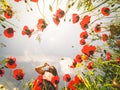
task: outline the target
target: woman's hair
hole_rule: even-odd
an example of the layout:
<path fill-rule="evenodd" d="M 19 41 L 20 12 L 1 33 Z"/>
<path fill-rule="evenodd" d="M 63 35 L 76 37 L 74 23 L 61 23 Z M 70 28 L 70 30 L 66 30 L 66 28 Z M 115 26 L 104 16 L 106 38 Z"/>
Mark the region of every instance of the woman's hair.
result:
<path fill-rule="evenodd" d="M 52 69 L 49 68 L 49 72 L 50 72 L 55 76 L 59 75 L 58 74 L 56 69 L 53 65 L 52 67 L 51 65 Z"/>
<path fill-rule="evenodd" d="M 42 85 L 42 90 L 56 90 L 54 86 L 50 81 L 44 80 L 43 81 L 42 83 L 41 87 Z"/>

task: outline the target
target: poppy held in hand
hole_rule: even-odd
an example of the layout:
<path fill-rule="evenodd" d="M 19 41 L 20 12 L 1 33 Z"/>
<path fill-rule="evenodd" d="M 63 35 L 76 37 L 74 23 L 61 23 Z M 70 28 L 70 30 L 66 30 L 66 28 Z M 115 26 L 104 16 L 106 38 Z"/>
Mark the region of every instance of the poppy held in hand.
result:
<path fill-rule="evenodd" d="M 47 26 L 47 24 L 44 19 L 39 19 L 37 25 L 38 30 L 42 31 L 43 33 L 43 31 Z"/>
<path fill-rule="evenodd" d="M 8 38 L 12 38 L 14 36 L 14 32 L 16 32 L 12 29 L 14 28 L 9 28 L 5 29 L 3 33 L 4 33 L 4 36 Z"/>
<path fill-rule="evenodd" d="M 72 20 L 73 24 L 77 23 L 79 20 L 79 15 L 74 13 L 73 15 L 72 13 Z"/>
<path fill-rule="evenodd" d="M 110 9 L 108 7 L 104 7 L 101 9 L 101 13 L 105 16 L 109 16 L 110 14 Z"/>
<path fill-rule="evenodd" d="M 12 18 L 13 14 L 13 12 L 11 8 L 9 6 L 4 12 L 4 16 L 8 19 Z"/>
<path fill-rule="evenodd" d="M 63 80 L 66 82 L 68 82 L 72 79 L 71 78 L 70 74 L 66 74 L 63 76 Z"/>
<path fill-rule="evenodd" d="M 15 69 L 13 72 L 13 77 L 17 80 L 22 80 L 24 77 L 24 73 L 22 69 Z"/>
<path fill-rule="evenodd" d="M 0 69 L 0 76 L 1 78 L 4 74 L 6 72 L 2 69 Z"/>
<path fill-rule="evenodd" d="M 31 30 L 27 27 L 29 26 L 24 26 L 23 30 L 22 31 L 22 35 L 28 35 L 29 39 L 30 38 L 34 30 L 34 29 Z"/>
<path fill-rule="evenodd" d="M 16 68 L 17 64 L 16 63 L 16 58 L 14 57 L 10 57 L 6 58 L 6 65 L 7 67 L 12 69 Z"/>

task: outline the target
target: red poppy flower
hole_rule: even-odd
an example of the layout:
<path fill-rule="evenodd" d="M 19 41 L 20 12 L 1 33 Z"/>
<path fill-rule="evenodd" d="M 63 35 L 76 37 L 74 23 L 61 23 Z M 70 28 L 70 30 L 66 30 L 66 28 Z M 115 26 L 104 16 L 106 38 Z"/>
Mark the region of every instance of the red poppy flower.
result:
<path fill-rule="evenodd" d="M 59 18 L 62 18 L 65 14 L 66 13 L 62 10 L 60 9 L 59 8 L 56 12 L 55 16 Z"/>
<path fill-rule="evenodd" d="M 2 69 L 0 69 L 0 76 L 1 78 L 4 74 L 6 72 Z"/>
<path fill-rule="evenodd" d="M 9 57 L 7 58 L 6 59 L 6 65 L 7 67 L 13 69 L 14 67 L 15 69 L 17 65 L 16 62 L 16 58 L 14 57 Z"/>
<path fill-rule="evenodd" d="M 77 54 L 79 55 L 76 55 L 75 60 L 75 62 L 80 63 L 82 62 L 81 55 Z"/>
<path fill-rule="evenodd" d="M 72 13 L 72 21 L 74 24 L 78 22 L 79 20 L 79 15 L 74 13 L 73 15 Z"/>
<path fill-rule="evenodd" d="M 58 84 L 60 79 L 59 76 L 54 76 L 51 81 L 53 84 L 54 86 L 54 84 Z"/>
<path fill-rule="evenodd" d="M 88 29 L 88 23 L 86 23 L 83 21 L 81 21 L 80 24 L 82 29 L 84 30 Z"/>
<path fill-rule="evenodd" d="M 30 0 L 33 2 L 38 2 L 38 0 Z"/>
<path fill-rule="evenodd" d="M 43 77 L 39 75 L 35 81 L 33 82 L 33 86 L 32 90 L 42 90 L 42 89 L 41 85 L 43 81 Z"/>
<path fill-rule="evenodd" d="M 110 52 L 106 52 L 106 60 L 111 60 L 112 55 L 111 54 Z"/>
<path fill-rule="evenodd" d="M 70 74 L 66 74 L 63 76 L 63 80 L 66 82 L 68 82 L 72 79 L 71 78 Z"/>
<path fill-rule="evenodd" d="M 24 73 L 22 69 L 15 69 L 13 72 L 13 77 L 17 80 L 22 80 L 24 77 Z"/>
<path fill-rule="evenodd" d="M 120 40 L 117 40 L 115 44 L 117 46 L 115 47 L 120 47 Z"/>
<path fill-rule="evenodd" d="M 39 85 L 35 86 L 33 86 L 32 90 L 42 90 L 42 87 Z"/>
<path fill-rule="evenodd" d="M 100 24 L 97 24 L 94 29 L 94 30 L 96 33 L 101 32 L 101 29 Z"/>
<path fill-rule="evenodd" d="M 81 39 L 80 42 L 81 45 L 84 45 L 86 43 L 85 39 Z"/>
<path fill-rule="evenodd" d="M 20 0 L 13 0 L 16 2 L 22 1 Z"/>
<path fill-rule="evenodd" d="M 16 32 L 12 29 L 14 28 L 9 28 L 5 29 L 3 33 L 4 33 L 4 36 L 8 38 L 12 38 L 14 36 L 14 32 Z"/>
<path fill-rule="evenodd" d="M 81 78 L 76 75 L 75 75 L 73 79 L 74 80 L 71 80 L 68 84 L 68 89 L 72 90 L 76 90 L 78 89 L 74 86 L 81 84 L 82 80 Z"/>
<path fill-rule="evenodd" d="M 92 17 L 87 15 L 85 16 L 84 17 L 80 23 L 82 29 L 85 30 L 88 28 L 88 24 L 90 23 L 90 18 Z"/>
<path fill-rule="evenodd" d="M 90 23 L 90 20 L 91 16 L 85 15 L 83 19 L 81 20 L 84 21 L 86 23 Z"/>
<path fill-rule="evenodd" d="M 108 37 L 107 34 L 102 34 L 102 39 L 104 42 L 107 41 Z"/>
<path fill-rule="evenodd" d="M 104 7 L 101 9 L 101 13 L 105 16 L 109 16 L 110 14 L 110 9 L 106 7 Z"/>
<path fill-rule="evenodd" d="M 8 19 L 12 18 L 13 14 L 13 12 L 11 8 L 9 6 L 4 12 L 4 16 Z"/>
<path fill-rule="evenodd" d="M 75 86 L 75 82 L 76 81 L 72 80 L 68 83 L 67 89 L 68 87 L 68 90 L 77 90 L 77 88 Z"/>
<path fill-rule="evenodd" d="M 96 49 L 96 47 L 91 45 L 90 46 L 86 45 L 84 45 L 82 49 L 82 53 L 83 53 L 88 56 L 93 55 Z"/>
<path fill-rule="evenodd" d="M 118 57 L 117 58 L 116 63 L 120 63 L 120 56 Z"/>
<path fill-rule="evenodd" d="M 39 19 L 37 25 L 38 30 L 42 31 L 43 33 L 43 31 L 47 26 L 47 24 L 44 19 Z"/>
<path fill-rule="evenodd" d="M 75 60 L 74 60 L 71 66 L 69 67 L 71 68 L 75 68 L 77 63 Z"/>
<path fill-rule="evenodd" d="M 85 39 L 89 36 L 88 35 L 87 31 L 83 31 L 85 32 L 81 32 L 80 37 L 81 38 Z"/>
<path fill-rule="evenodd" d="M 94 63 L 91 61 L 87 63 L 87 68 L 90 70 L 94 69 L 93 68 Z"/>
<path fill-rule="evenodd" d="M 76 84 L 80 84 L 82 81 L 81 77 L 80 79 L 76 74 L 74 77 L 74 80 Z"/>
<path fill-rule="evenodd" d="M 34 29 L 31 30 L 27 27 L 29 26 L 24 26 L 23 30 L 22 31 L 22 35 L 28 35 L 29 39 L 31 37 L 32 33 L 34 30 Z"/>
<path fill-rule="evenodd" d="M 54 19 L 53 20 L 56 25 L 58 25 L 60 22 L 59 18 L 56 16 L 52 18 Z"/>

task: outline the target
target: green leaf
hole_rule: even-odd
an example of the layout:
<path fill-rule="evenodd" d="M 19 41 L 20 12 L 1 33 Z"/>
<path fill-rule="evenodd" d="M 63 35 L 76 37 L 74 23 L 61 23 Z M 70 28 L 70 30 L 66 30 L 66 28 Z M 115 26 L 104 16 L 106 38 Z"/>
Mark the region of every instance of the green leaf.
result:
<path fill-rule="evenodd" d="M 98 75 L 97 78 L 100 82 L 103 82 L 103 77 L 100 75 Z"/>
<path fill-rule="evenodd" d="M 5 18 L 0 16 L 0 21 L 5 21 Z"/>
<path fill-rule="evenodd" d="M 1 61 L 0 60 L 0 64 L 5 64 L 6 63 L 6 59 L 5 59 Z"/>

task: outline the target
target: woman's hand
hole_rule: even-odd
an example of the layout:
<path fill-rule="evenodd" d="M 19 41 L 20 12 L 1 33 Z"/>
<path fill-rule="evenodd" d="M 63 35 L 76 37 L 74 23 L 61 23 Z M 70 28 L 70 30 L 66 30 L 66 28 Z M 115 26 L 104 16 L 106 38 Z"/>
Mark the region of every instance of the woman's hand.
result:
<path fill-rule="evenodd" d="M 47 63 L 44 63 L 45 68 L 47 66 L 51 66 Z"/>

